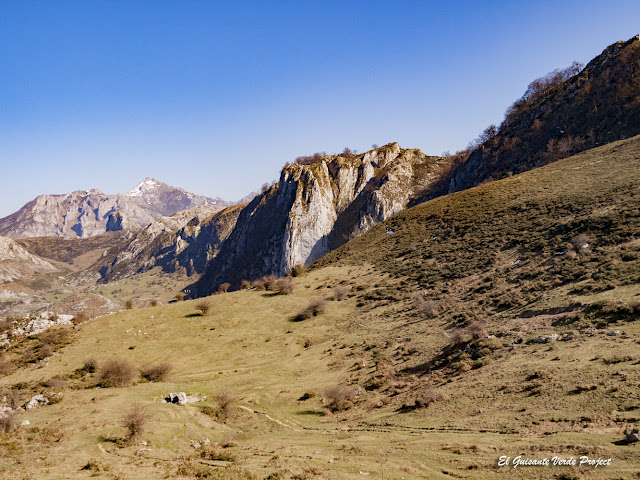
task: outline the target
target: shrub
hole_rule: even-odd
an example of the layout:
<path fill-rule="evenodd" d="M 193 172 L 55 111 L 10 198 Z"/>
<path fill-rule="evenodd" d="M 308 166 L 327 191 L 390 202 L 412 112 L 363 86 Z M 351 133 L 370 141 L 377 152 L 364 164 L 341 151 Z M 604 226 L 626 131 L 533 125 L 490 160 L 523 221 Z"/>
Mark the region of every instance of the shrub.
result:
<path fill-rule="evenodd" d="M 345 286 L 341 285 L 337 285 L 333 290 L 333 299 L 336 301 L 341 301 L 346 299 L 348 295 L 349 291 L 349 288 Z"/>
<path fill-rule="evenodd" d="M 227 282 L 223 283 L 218 287 L 218 293 L 226 293 L 231 286 L 231 284 Z"/>
<path fill-rule="evenodd" d="M 149 415 L 143 405 L 139 403 L 135 403 L 125 414 L 122 420 L 122 425 L 128 430 L 127 439 L 130 442 L 134 442 L 140 440 L 145 431 L 147 423 L 149 419 Z"/>
<path fill-rule="evenodd" d="M 425 318 L 434 318 L 439 314 L 440 310 L 439 305 L 433 300 L 423 298 L 425 297 L 420 293 L 415 293 L 412 297 L 414 305 L 421 313 Z"/>
<path fill-rule="evenodd" d="M 590 237 L 585 234 L 580 234 L 573 238 L 572 243 L 573 246 L 576 251 L 579 252 L 587 250 L 592 242 L 591 241 Z"/>
<path fill-rule="evenodd" d="M 164 362 L 166 363 L 162 363 L 149 365 L 144 366 L 140 371 L 141 376 L 145 379 L 150 382 L 158 382 L 165 381 L 173 368 L 171 364 Z"/>
<path fill-rule="evenodd" d="M 314 316 L 317 316 L 325 312 L 326 304 L 326 300 L 319 298 L 311 299 L 307 307 L 300 312 L 295 319 L 297 321 L 306 320 Z"/>
<path fill-rule="evenodd" d="M 13 326 L 13 321 L 8 318 L 4 320 L 0 320 L 0 333 L 4 332 L 12 328 Z"/>
<path fill-rule="evenodd" d="M 132 299 L 130 299 L 125 302 L 126 309 L 133 309 L 134 307 L 134 301 Z"/>
<path fill-rule="evenodd" d="M 230 418 L 233 412 L 233 404 L 236 400 L 236 397 L 228 390 L 224 389 L 214 395 L 214 400 L 218 403 L 219 409 L 219 418 L 224 421 Z"/>
<path fill-rule="evenodd" d="M 355 389 L 341 385 L 337 385 L 327 389 L 324 394 L 330 401 L 327 408 L 333 412 L 338 412 L 346 410 L 352 407 L 355 399 Z"/>
<path fill-rule="evenodd" d="M 250 282 L 247 280 L 242 280 L 241 285 L 241 290 L 246 290 L 251 288 L 251 282 Z"/>
<path fill-rule="evenodd" d="M 452 333 L 451 338 L 451 340 L 453 345 L 459 345 L 466 342 L 467 340 L 466 332 L 462 329 L 457 329 Z"/>
<path fill-rule="evenodd" d="M 10 388 L 3 391 L 3 395 L 7 398 L 6 399 L 8 406 L 14 410 L 18 409 L 21 405 L 22 401 L 22 396 L 19 391 L 14 389 Z"/>
<path fill-rule="evenodd" d="M 180 292 L 174 296 L 174 299 L 178 302 L 183 301 L 184 299 L 184 293 Z"/>
<path fill-rule="evenodd" d="M 449 397 L 444 393 L 436 390 L 430 386 L 424 386 L 418 390 L 415 400 L 415 408 L 422 408 L 427 407 L 433 403 L 438 401 L 445 400 Z"/>
<path fill-rule="evenodd" d="M 293 267 L 291 271 L 291 275 L 294 277 L 300 277 L 305 274 L 306 268 L 305 266 L 301 264 L 298 264 Z"/>
<path fill-rule="evenodd" d="M 150 306 L 153 307 L 154 307 L 159 305 L 159 301 L 156 299 L 152 299 L 150 302 Z"/>
<path fill-rule="evenodd" d="M 37 355 L 38 360 L 42 360 L 53 355 L 54 351 L 52 346 L 49 344 L 40 344 L 42 345 L 38 348 Z"/>
<path fill-rule="evenodd" d="M 16 412 L 8 412 L 4 417 L 0 417 L 0 430 L 4 433 L 10 433 L 16 429 L 19 424 L 20 420 L 19 414 Z"/>
<path fill-rule="evenodd" d="M 73 317 L 72 322 L 75 325 L 86 322 L 89 318 L 89 316 L 86 312 L 82 311 L 83 312 L 79 312 Z"/>
<path fill-rule="evenodd" d="M 259 280 L 255 280 L 252 285 L 253 287 L 254 288 L 259 291 L 263 291 L 266 290 L 265 283 L 264 279 L 257 279 Z"/>
<path fill-rule="evenodd" d="M 202 301 L 196 305 L 196 309 L 199 310 L 201 316 L 203 316 L 207 315 L 210 310 L 211 307 L 209 303 L 205 301 Z"/>
<path fill-rule="evenodd" d="M 66 387 L 68 383 L 64 380 L 58 376 L 54 376 L 47 380 L 42 383 L 42 385 L 48 388 L 62 388 Z"/>
<path fill-rule="evenodd" d="M 130 385 L 138 373 L 137 369 L 132 363 L 127 360 L 121 359 L 111 359 L 103 363 L 99 369 L 99 384 L 104 387 L 122 387 Z"/>
<path fill-rule="evenodd" d="M 288 295 L 292 294 L 294 289 L 294 283 L 292 277 L 285 277 L 278 279 L 275 283 L 275 288 L 274 288 L 277 292 L 281 294 Z"/>
<path fill-rule="evenodd" d="M 207 460 L 216 461 L 237 462 L 237 457 L 232 453 L 227 450 L 220 450 L 215 448 L 210 445 L 206 445 L 202 447 L 200 454 L 200 458 Z"/>
<path fill-rule="evenodd" d="M 37 337 L 41 342 L 43 344 L 58 345 L 66 343 L 68 339 L 70 333 L 69 329 L 63 328 L 58 329 L 51 329 L 39 334 Z"/>
<path fill-rule="evenodd" d="M 97 361 L 94 357 L 90 357 L 86 359 L 85 358 L 84 363 L 82 369 L 88 373 L 95 373 L 97 369 Z"/>
<path fill-rule="evenodd" d="M 484 323 L 480 321 L 476 321 L 472 323 L 467 327 L 467 332 L 471 335 L 472 339 L 477 339 L 482 338 L 487 336 L 486 328 Z"/>
<path fill-rule="evenodd" d="M 276 276 L 274 275 L 270 275 L 263 277 L 264 285 L 266 290 L 269 291 L 276 290 L 277 280 L 278 280 Z"/>
<path fill-rule="evenodd" d="M 301 156 L 296 157 L 295 163 L 299 165 L 309 165 L 322 162 L 322 157 L 327 155 L 325 151 L 321 152 L 316 152 L 311 155 Z"/>
<path fill-rule="evenodd" d="M 202 407 L 201 408 L 201 412 L 206 415 L 214 419 L 216 419 L 218 415 L 215 409 L 209 406 L 204 406 Z"/>
<path fill-rule="evenodd" d="M 8 358 L 4 357 L 0 357 L 0 375 L 7 375 L 11 372 L 13 367 L 11 362 Z"/>

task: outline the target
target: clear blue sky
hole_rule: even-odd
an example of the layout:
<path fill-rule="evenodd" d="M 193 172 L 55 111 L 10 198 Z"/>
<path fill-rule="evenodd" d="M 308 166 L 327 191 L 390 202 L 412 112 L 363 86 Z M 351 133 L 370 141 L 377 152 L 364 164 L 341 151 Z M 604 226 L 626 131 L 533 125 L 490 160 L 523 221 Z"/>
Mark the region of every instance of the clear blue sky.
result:
<path fill-rule="evenodd" d="M 0 12 L 0 217 L 11 213 L 40 193 L 62 193 L 95 187 L 108 193 L 125 192 L 148 175 L 195 193 L 235 200 L 277 177 L 283 164 L 299 155 L 317 151 L 338 152 L 346 146 L 362 151 L 392 141 L 433 154 L 461 149 L 491 123 L 501 123 L 505 109 L 522 94 L 532 79 L 577 60 L 585 63 L 616 40 L 625 40 L 640 32 L 640 1 L 617 0 L 613 5 L 602 1 L 346 1 L 154 1 L 128 0 L 94 1 L 4 0 Z"/>

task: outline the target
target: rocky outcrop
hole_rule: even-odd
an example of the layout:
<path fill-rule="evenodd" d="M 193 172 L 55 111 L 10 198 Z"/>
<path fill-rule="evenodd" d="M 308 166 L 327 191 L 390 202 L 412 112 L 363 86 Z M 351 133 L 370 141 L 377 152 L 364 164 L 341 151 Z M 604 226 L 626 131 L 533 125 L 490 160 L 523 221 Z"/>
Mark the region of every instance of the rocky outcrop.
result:
<path fill-rule="evenodd" d="M 0 283 L 18 282 L 30 279 L 37 275 L 41 275 L 51 273 L 58 271 L 57 267 L 37 256 L 30 253 L 23 247 L 13 240 L 8 238 L 0 237 Z"/>
<path fill-rule="evenodd" d="M 140 227 L 123 216 L 121 212 L 117 211 L 109 214 L 107 220 L 105 228 L 106 232 L 119 231 L 125 230 L 132 231 L 138 230 Z"/>
<path fill-rule="evenodd" d="M 233 229 L 242 205 L 234 206 L 223 209 L 217 206 L 207 205 L 185 210 L 168 217 L 163 217 L 136 233 L 123 248 L 115 249 L 109 252 L 94 265 L 91 270 L 97 273 L 101 281 L 111 281 L 127 277 L 158 267 L 168 273 L 179 271 L 188 275 L 204 273 L 207 263 L 218 253 L 219 247 Z"/>
<path fill-rule="evenodd" d="M 171 215 L 179 211 L 201 205 L 212 205 L 223 208 L 232 204 L 219 198 L 211 198 L 195 195 L 178 188 L 173 187 L 151 178 L 146 178 L 128 193 L 111 195 L 105 194 L 99 190 L 77 191 L 63 195 L 41 195 L 13 214 L 0 220 L 0 235 L 15 238 L 50 236 L 70 238 L 83 238 L 100 234 L 109 231 L 145 227 L 162 216 Z"/>
<path fill-rule="evenodd" d="M 279 182 L 254 199 L 240 214 L 235 228 L 207 269 L 206 274 L 197 286 L 198 295 L 204 295 L 214 291 L 220 283 L 229 282 L 236 289 L 242 279 L 252 280 L 266 274 L 284 275 L 296 265 L 312 263 L 326 253 L 404 209 L 415 192 L 414 172 L 418 169 L 426 170 L 438 168 L 437 157 L 426 157 L 419 149 L 404 150 L 395 142 L 359 155 L 346 154 L 321 157 L 309 164 L 288 164 L 282 171 Z"/>

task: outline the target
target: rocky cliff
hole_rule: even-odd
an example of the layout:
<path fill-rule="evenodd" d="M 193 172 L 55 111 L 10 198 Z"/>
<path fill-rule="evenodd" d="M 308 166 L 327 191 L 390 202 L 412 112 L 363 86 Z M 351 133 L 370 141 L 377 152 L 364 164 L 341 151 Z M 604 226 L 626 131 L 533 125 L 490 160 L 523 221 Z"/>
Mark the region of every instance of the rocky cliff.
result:
<path fill-rule="evenodd" d="M 210 294 L 220 283 L 229 282 L 236 288 L 243 279 L 251 280 L 266 274 L 284 275 L 298 264 L 308 264 L 357 235 L 404 209 L 418 187 L 416 177 L 425 178 L 440 169 L 441 158 L 426 156 L 418 149 L 403 149 L 395 142 L 359 155 L 345 154 L 320 157 L 310 164 L 289 164 L 283 168 L 279 182 L 254 199 L 240 214 L 234 230 L 220 248 L 220 252 L 211 262 L 197 288 L 198 295 Z"/>
<path fill-rule="evenodd" d="M 15 238 L 53 236 L 69 238 L 93 236 L 107 231 L 145 227 L 162 216 L 171 215 L 181 210 L 201 205 L 210 205 L 225 207 L 232 204 L 218 198 L 214 199 L 193 194 L 166 184 L 151 178 L 146 178 L 128 193 L 109 195 L 95 189 L 88 191 L 77 191 L 63 195 L 42 195 L 28 203 L 17 212 L 0 220 L 0 235 Z"/>
<path fill-rule="evenodd" d="M 218 254 L 220 244 L 226 239 L 233 228 L 243 205 L 237 205 L 225 208 L 209 205 L 184 210 L 168 217 L 162 217 L 137 233 L 122 247 L 115 248 L 109 252 L 90 268 L 96 279 L 106 282 L 128 277 L 159 266 L 166 273 L 179 272 L 189 275 L 204 273 L 207 263 Z M 87 281 L 87 271 L 80 275 Z"/>
<path fill-rule="evenodd" d="M 56 272 L 59 269 L 45 260 L 28 252 L 25 248 L 13 240 L 5 237 L 0 237 L 0 283 L 18 282 L 28 280 L 40 275 Z"/>

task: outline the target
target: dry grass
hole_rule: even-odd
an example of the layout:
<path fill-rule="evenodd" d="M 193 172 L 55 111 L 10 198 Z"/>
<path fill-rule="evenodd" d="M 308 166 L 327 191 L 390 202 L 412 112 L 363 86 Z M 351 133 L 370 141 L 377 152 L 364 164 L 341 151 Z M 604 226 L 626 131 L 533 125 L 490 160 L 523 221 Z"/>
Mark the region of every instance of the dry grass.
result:
<path fill-rule="evenodd" d="M 4 332 L 12 328 L 13 328 L 13 321 L 9 319 L 3 319 L 5 320 L 0 320 L 0 333 Z"/>

